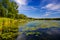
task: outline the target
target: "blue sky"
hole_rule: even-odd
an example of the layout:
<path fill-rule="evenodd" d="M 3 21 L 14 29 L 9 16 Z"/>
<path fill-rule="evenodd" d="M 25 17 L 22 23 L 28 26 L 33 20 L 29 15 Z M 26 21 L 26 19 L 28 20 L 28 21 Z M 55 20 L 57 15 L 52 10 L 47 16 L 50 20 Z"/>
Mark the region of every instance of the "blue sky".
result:
<path fill-rule="evenodd" d="M 21 13 L 27 15 L 28 17 L 41 18 L 60 18 L 60 0 L 15 0 L 15 1 L 18 5 L 19 7 L 18 8 L 20 15 Z"/>

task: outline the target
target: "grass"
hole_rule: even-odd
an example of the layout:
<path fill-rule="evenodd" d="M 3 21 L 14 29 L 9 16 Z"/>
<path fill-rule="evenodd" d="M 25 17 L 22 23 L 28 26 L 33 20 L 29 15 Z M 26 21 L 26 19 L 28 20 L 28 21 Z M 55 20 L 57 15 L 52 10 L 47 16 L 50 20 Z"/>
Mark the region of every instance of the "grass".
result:
<path fill-rule="evenodd" d="M 16 20 L 8 18 L 0 18 L 0 40 L 15 40 L 16 36 L 17 38 L 18 32 L 18 26 L 19 22 Z"/>
<path fill-rule="evenodd" d="M 18 28 L 22 25 L 23 25 L 27 22 L 29 21 L 22 19 L 15 20 L 17 19 L 4 18 L 0 18 L 0 40 L 15 40 L 17 38 L 18 34 L 21 34 L 18 32 Z"/>

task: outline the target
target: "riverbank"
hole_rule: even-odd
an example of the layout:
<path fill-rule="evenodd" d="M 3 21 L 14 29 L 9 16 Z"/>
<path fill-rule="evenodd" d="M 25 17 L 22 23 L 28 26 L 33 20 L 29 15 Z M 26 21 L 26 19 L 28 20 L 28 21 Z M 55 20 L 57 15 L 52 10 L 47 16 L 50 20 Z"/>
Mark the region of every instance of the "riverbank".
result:
<path fill-rule="evenodd" d="M 28 22 L 27 20 L 19 19 L 15 20 L 17 19 L 4 18 L 0 18 L 0 40 L 15 40 L 18 35 L 18 28 L 20 27 L 17 27 L 23 24 L 23 23 Z"/>

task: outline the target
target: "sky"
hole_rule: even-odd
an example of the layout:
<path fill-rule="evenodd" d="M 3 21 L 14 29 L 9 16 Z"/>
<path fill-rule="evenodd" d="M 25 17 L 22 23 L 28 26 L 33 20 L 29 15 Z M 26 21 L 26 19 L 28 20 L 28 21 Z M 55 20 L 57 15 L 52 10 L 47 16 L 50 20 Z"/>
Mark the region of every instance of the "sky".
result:
<path fill-rule="evenodd" d="M 60 0 L 13 0 L 17 3 L 18 7 L 18 10 L 20 14 L 24 14 L 29 17 L 38 18 L 60 18 Z"/>

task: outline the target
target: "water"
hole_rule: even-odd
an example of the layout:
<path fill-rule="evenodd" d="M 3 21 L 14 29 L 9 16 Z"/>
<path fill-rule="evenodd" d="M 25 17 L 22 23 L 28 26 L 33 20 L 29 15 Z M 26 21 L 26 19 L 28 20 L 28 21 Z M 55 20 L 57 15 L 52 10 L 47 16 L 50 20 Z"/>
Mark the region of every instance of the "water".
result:
<path fill-rule="evenodd" d="M 35 21 L 29 22 L 25 25 L 19 28 L 19 32 L 21 32 L 21 33 L 17 38 L 17 40 L 60 40 L 60 21 L 52 20 L 42 20 L 44 21 L 40 20 L 42 21 Z"/>

